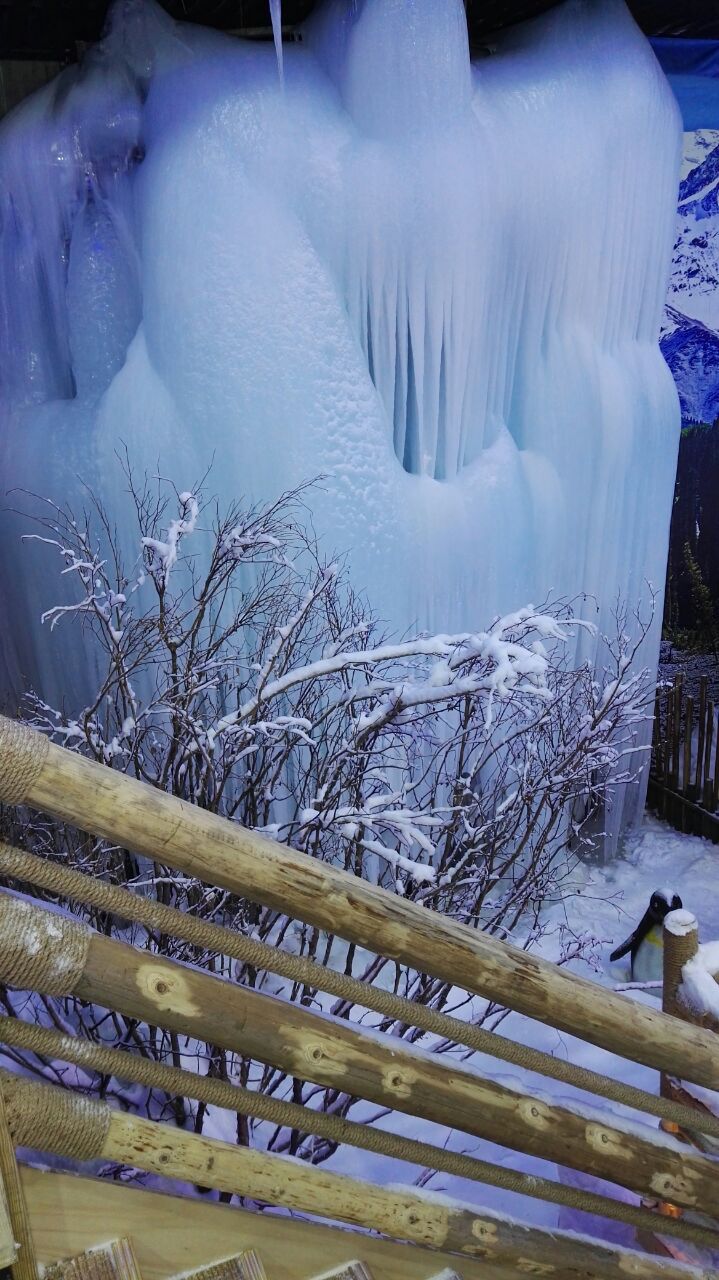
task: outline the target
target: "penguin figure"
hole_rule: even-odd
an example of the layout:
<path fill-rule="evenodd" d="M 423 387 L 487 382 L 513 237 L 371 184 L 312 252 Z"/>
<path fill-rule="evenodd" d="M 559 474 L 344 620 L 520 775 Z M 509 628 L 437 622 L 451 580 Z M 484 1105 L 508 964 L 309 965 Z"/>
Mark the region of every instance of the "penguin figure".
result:
<path fill-rule="evenodd" d="M 678 894 L 662 889 L 654 891 L 651 896 L 649 906 L 637 927 L 623 943 L 610 954 L 610 961 L 616 961 L 631 951 L 631 976 L 633 981 L 644 982 L 661 980 L 663 972 L 663 934 L 662 927 L 665 916 L 671 911 L 682 908 L 682 901 Z"/>

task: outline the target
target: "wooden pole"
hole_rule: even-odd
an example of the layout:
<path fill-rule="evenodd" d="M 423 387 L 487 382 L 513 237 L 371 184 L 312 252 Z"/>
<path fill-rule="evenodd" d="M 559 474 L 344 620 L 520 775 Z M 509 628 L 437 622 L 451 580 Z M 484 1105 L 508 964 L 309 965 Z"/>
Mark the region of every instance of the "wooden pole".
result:
<path fill-rule="evenodd" d="M 663 1011 L 676 1018 L 686 1018 L 686 1013 L 678 998 L 678 991 L 682 981 L 682 970 L 685 964 L 696 955 L 698 947 L 698 923 L 695 916 L 685 908 L 666 914 L 663 929 L 663 971 L 662 1004 Z M 671 1073 L 662 1072 L 660 1079 L 660 1092 L 664 1098 L 672 1098 L 676 1095 L 669 1076 L 681 1079 L 683 1073 L 679 1064 Z"/>
<path fill-rule="evenodd" d="M 96 934 L 89 934 L 85 958 L 75 968 L 68 992 L 152 1026 L 160 1026 L 280 1068 L 293 1077 L 334 1088 L 391 1109 L 413 1115 L 616 1182 L 642 1193 L 667 1195 L 669 1187 L 678 1202 L 719 1212 L 719 1185 L 713 1166 L 700 1157 L 687 1157 L 664 1145 L 612 1124 L 596 1113 L 587 1115 L 484 1078 L 442 1058 L 411 1049 L 395 1038 L 371 1036 L 346 1020 L 318 1016 L 299 1005 L 262 994 Z M 3 949 L 3 939 L 27 936 L 33 949 L 47 936 L 42 917 L 49 918 L 56 930 L 62 928 L 56 915 L 5 895 L 0 896 L 0 980 L 12 985 L 12 970 L 21 960 L 18 941 Z M 59 936 L 54 943 L 60 955 L 68 951 Z M 20 984 L 32 984 L 32 973 L 24 970 Z"/>
<path fill-rule="evenodd" d="M 380 1187 L 288 1158 L 226 1143 L 117 1111 L 97 1102 L 93 1107 L 92 1140 L 86 1144 L 84 1159 L 97 1158 L 124 1164 L 171 1179 L 189 1182 L 305 1213 L 379 1231 L 384 1235 L 511 1269 L 511 1274 L 534 1274 L 564 1280 L 656 1280 L 656 1257 L 616 1248 L 572 1233 L 545 1231 L 472 1206 L 409 1188 Z M 19 1142 L 29 1146 L 38 1136 L 37 1112 L 47 1117 L 42 1148 L 60 1154 L 73 1154 L 78 1148 L 61 1090 L 2 1074 L 2 1084 L 13 1110 L 13 1126 Z M 700 1270 L 662 1261 L 662 1280 L 704 1280 Z M 53 1122 L 55 1107 L 65 1109 L 58 1125 Z"/>
<path fill-rule="evenodd" d="M 664 921 L 663 934 L 663 1008 L 666 1013 L 678 1018 L 686 1018 L 686 1013 L 678 998 L 678 991 L 682 981 L 682 970 L 685 964 L 696 955 L 698 948 L 698 923 L 695 916 L 685 908 L 667 913 Z"/>
<path fill-rule="evenodd" d="M 710 1088 L 719 1088 L 719 1064 L 712 1035 L 702 1029 L 672 1023 L 650 1007 L 628 1003 L 625 998 L 537 957 L 285 846 L 55 745 L 33 731 L 0 717 L 0 800 L 26 804 L 211 883 L 270 906 L 323 929 L 617 1053 L 660 1070 L 672 1070 L 676 1062 L 684 1061 L 683 1077 Z"/>

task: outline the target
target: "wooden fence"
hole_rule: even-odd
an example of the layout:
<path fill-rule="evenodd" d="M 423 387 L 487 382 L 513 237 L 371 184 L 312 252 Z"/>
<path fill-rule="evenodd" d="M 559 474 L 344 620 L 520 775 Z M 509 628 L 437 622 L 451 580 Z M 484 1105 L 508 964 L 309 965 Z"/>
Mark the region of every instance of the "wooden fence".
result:
<path fill-rule="evenodd" d="M 687 692 L 681 673 L 672 685 L 659 688 L 656 693 L 648 804 L 679 831 L 703 836 L 719 844 L 719 707 L 709 695 L 707 675 L 701 676 L 697 696 Z"/>
<path fill-rule="evenodd" d="M 661 1261 L 662 1280 L 707 1280 L 719 1255 L 719 1179 L 703 1140 L 719 1140 L 719 1118 L 672 1096 L 656 1096 L 588 1071 L 215 924 L 210 924 L 6 844 L 0 846 L 0 874 L 26 889 L 23 898 L 0 893 L 0 983 L 62 999 L 76 996 L 150 1026 L 161 1027 L 276 1067 L 298 1078 L 574 1169 L 629 1189 L 643 1198 L 642 1207 L 366 1124 L 251 1091 L 232 1083 L 12 1017 L 0 1017 L 0 1044 L 223 1109 L 464 1179 L 469 1189 L 464 1203 L 422 1194 L 414 1186 L 387 1187 L 124 1112 L 81 1094 L 0 1071 L 0 1162 L 16 1239 L 23 1244 L 13 1280 L 36 1280 L 33 1206 L 26 1203 L 12 1145 L 50 1152 L 82 1162 L 107 1161 L 381 1234 L 453 1257 L 456 1276 L 471 1279 L 479 1262 L 503 1278 L 534 1274 L 558 1280 L 655 1280 L 657 1257 L 568 1233 L 529 1226 L 483 1208 L 471 1185 L 483 1183 L 629 1224 Z M 716 1032 L 627 999 L 506 944 L 76 755 L 0 717 L 0 801 L 30 805 L 137 852 L 161 851 L 162 863 L 308 921 L 433 976 L 445 979 L 704 1090 L 719 1088 Z M 458 1059 L 408 1047 L 399 1039 L 257 991 L 106 936 L 27 897 L 27 885 L 75 900 L 172 936 L 193 940 L 207 951 L 245 960 L 251 952 L 258 966 L 336 994 L 352 983 L 352 1000 L 370 1010 L 442 1037 L 660 1117 L 664 1125 L 696 1136 L 696 1145 L 684 1147 L 652 1128 L 628 1124 L 611 1111 L 588 1111 L 470 1071 Z M 383 1272 L 354 1264 L 333 1274 L 383 1280 Z M 211 1235 L 205 1243 L 208 1265 L 217 1260 Z M 669 1205 L 674 1216 L 659 1217 L 652 1206 Z M 238 1249 L 248 1234 L 238 1214 Z M 176 1200 L 177 1230 L 183 1222 L 182 1201 Z M 362 1241 L 354 1235 L 350 1257 L 356 1257 Z M 103 1222 L 97 1221 L 98 1242 L 107 1238 Z M 427 1262 L 426 1277 L 441 1268 Z"/>

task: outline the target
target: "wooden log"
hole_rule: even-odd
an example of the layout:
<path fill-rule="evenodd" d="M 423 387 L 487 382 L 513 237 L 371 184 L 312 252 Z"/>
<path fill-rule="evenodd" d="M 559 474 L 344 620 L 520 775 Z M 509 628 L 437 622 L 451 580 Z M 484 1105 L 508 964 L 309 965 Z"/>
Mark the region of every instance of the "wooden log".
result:
<path fill-rule="evenodd" d="M 93 1108 L 97 1150 L 86 1151 L 84 1159 L 99 1158 L 134 1167 L 167 1178 L 205 1186 L 304 1213 L 378 1231 L 388 1237 L 514 1269 L 519 1274 L 536 1274 L 559 1280 L 627 1280 L 656 1280 L 656 1258 L 567 1232 L 541 1230 L 492 1212 L 412 1189 L 383 1187 L 280 1156 L 211 1139 L 167 1125 L 110 1109 L 106 1104 L 96 1103 Z M 18 1143 L 24 1145 L 38 1133 L 36 1113 L 40 1109 L 48 1121 L 44 1129 L 48 1141 L 43 1148 L 65 1156 L 78 1150 L 68 1124 L 62 1090 L 17 1079 L 3 1072 L 2 1087 L 23 1100 L 14 1112 Z M 700 1270 L 669 1263 L 662 1266 L 662 1280 L 709 1280 Z M 62 1113 L 59 1125 L 53 1124 L 54 1109 Z"/>
<path fill-rule="evenodd" d="M 568 1166 L 649 1194 L 670 1185 L 677 1202 L 719 1211 L 719 1186 L 712 1167 L 699 1157 L 692 1162 L 667 1143 L 659 1145 L 648 1127 L 645 1138 L 611 1123 L 602 1113 L 582 1113 L 488 1079 L 446 1060 L 411 1049 L 396 1039 L 367 1034 L 347 1020 L 319 1016 L 298 1005 L 245 988 L 88 931 L 86 948 L 71 970 L 67 967 L 68 946 L 61 935 L 53 940 L 66 965 L 67 992 L 153 1026 L 161 1026 L 270 1064 L 298 1078 L 334 1088 L 396 1110 L 421 1117 Z M 65 927 L 47 911 L 4 895 L 0 896 L 0 980 L 12 985 L 12 969 L 22 961 L 22 929 L 32 949 L 51 941 L 44 923 L 48 919 L 56 932 Z M 33 981 L 25 969 L 19 986 Z"/>
<path fill-rule="evenodd" d="M 132 1238 L 143 1280 L 168 1280 L 234 1254 L 241 1245 L 258 1253 L 271 1280 L 308 1280 L 308 1276 L 340 1265 L 357 1252 L 357 1235 L 341 1227 L 322 1225 L 299 1218 L 256 1211 L 150 1190 L 142 1185 L 26 1167 L 21 1168 L 39 1262 L 46 1264 L 96 1245 L 100 1222 L 106 1239 L 119 1235 L 132 1225 Z M 447 1254 L 429 1253 L 416 1246 L 394 1242 L 372 1234 L 361 1237 L 361 1254 L 379 1280 L 428 1280 L 439 1268 L 458 1263 Z M 462 1280 L 489 1280 L 483 1262 L 461 1259 Z M 490 1280 L 516 1280 L 516 1275 L 497 1269 Z"/>
<path fill-rule="evenodd" d="M 153 1026 L 158 1025 L 278 1067 L 295 1077 L 329 1087 L 556 1162 L 649 1194 L 671 1187 L 676 1202 L 719 1212 L 719 1186 L 712 1166 L 700 1158 L 689 1159 L 668 1141 L 662 1146 L 647 1127 L 645 1137 L 622 1128 L 601 1113 L 583 1113 L 479 1076 L 448 1061 L 411 1049 L 395 1039 L 369 1035 L 347 1020 L 319 1016 L 298 1005 L 229 983 L 98 934 L 88 934 L 86 953 L 68 979 L 67 992 Z M 59 929 L 58 916 L 5 895 L 0 897 L 0 919 L 4 937 L 18 936 L 13 917 L 26 929 L 32 949 L 47 938 L 43 916 Z M 12 983 L 9 967 L 18 963 L 19 944 L 15 942 L 8 957 L 0 941 L 0 980 Z M 68 954 L 62 936 L 54 940 L 60 954 Z M 20 986 L 29 982 L 25 973 Z"/>
<path fill-rule="evenodd" d="M 694 710 L 694 700 L 692 696 L 688 696 L 686 702 L 685 729 L 683 747 L 682 792 L 688 796 L 692 791 L 692 741 Z"/>
<path fill-rule="evenodd" d="M 696 955 L 698 947 L 698 923 L 695 916 L 685 908 L 667 914 L 664 921 L 663 932 L 663 976 L 662 999 L 664 1011 L 678 1018 L 687 1018 L 687 1012 L 678 997 L 678 993 L 682 980 L 682 970 L 685 964 Z"/>
<path fill-rule="evenodd" d="M 29 805 L 211 883 L 270 906 L 371 949 L 645 1065 L 675 1073 L 681 1061 L 683 1077 L 710 1088 L 719 1088 L 719 1065 L 712 1037 L 702 1029 L 669 1022 L 660 1012 L 631 1002 L 536 956 L 366 882 L 353 875 L 248 830 L 51 743 L 40 735 L 0 716 L 0 799 Z"/>

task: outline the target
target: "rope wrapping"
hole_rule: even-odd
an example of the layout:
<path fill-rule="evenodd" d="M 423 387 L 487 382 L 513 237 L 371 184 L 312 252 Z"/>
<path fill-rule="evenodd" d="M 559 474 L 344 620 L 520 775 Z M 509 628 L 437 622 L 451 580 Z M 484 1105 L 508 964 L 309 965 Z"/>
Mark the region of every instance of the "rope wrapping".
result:
<path fill-rule="evenodd" d="M 8 1126 L 15 1145 L 68 1156 L 82 1162 L 94 1160 L 102 1155 L 110 1123 L 112 1111 L 107 1104 L 88 1098 L 78 1093 L 49 1085 L 38 1084 L 0 1068 L 0 1086 L 4 1096 Z"/>
<path fill-rule="evenodd" d="M 376 987 L 300 956 L 295 956 L 220 925 L 193 916 L 0 842 L 0 873 L 187 942 L 203 950 L 221 954 L 260 970 L 275 973 L 293 982 L 326 992 L 344 1001 L 367 1008 L 392 1021 L 418 1027 L 427 1032 L 528 1071 L 535 1072 L 581 1090 L 692 1130 L 719 1138 L 719 1119 L 582 1067 Z"/>
<path fill-rule="evenodd" d="M 0 802 L 10 805 L 23 804 L 33 784 L 43 767 L 49 751 L 49 739 L 37 733 L 18 721 L 0 717 L 0 758 L 4 765 L 0 777 Z"/>
<path fill-rule="evenodd" d="M 42 908 L 39 903 L 29 903 L 6 893 L 0 895 L 0 981 L 8 986 L 52 996 L 71 996 L 85 968 L 90 936 L 90 930 L 81 923 Z"/>
<path fill-rule="evenodd" d="M 108 1048 L 2 1015 L 0 1019 L 0 1041 L 50 1059 L 62 1059 L 85 1069 L 164 1091 L 171 1096 L 184 1097 L 329 1140 L 334 1143 L 349 1145 L 403 1162 L 426 1167 L 591 1214 L 621 1221 L 645 1232 L 659 1231 L 704 1247 L 719 1249 L 719 1232 L 682 1219 L 660 1219 L 649 1210 L 534 1175 L 528 1175 L 472 1157 L 323 1112 L 255 1092 L 218 1079 L 166 1065 L 122 1050 Z M 65 1098 L 78 1101 L 102 1114 L 99 1122 L 91 1112 L 90 1123 L 102 1129 L 102 1140 L 93 1135 L 91 1142 L 100 1146 L 83 1156 L 75 1149 L 62 1152 L 86 1160 L 101 1152 L 111 1115 L 109 1107 L 50 1086 L 23 1083 L 27 1100 L 42 1089 L 47 1096 L 45 1109 L 59 1107 Z M 25 1146 L 50 1145 L 28 1140 L 28 1118 L 24 1113 L 20 1125 Z M 0 1072 L 0 1087 L 23 1092 L 17 1086 L 18 1077 L 11 1076 L 12 1086 L 5 1085 L 8 1073 Z M 54 1117 L 50 1119 L 53 1143 L 57 1143 L 60 1130 Z"/>

